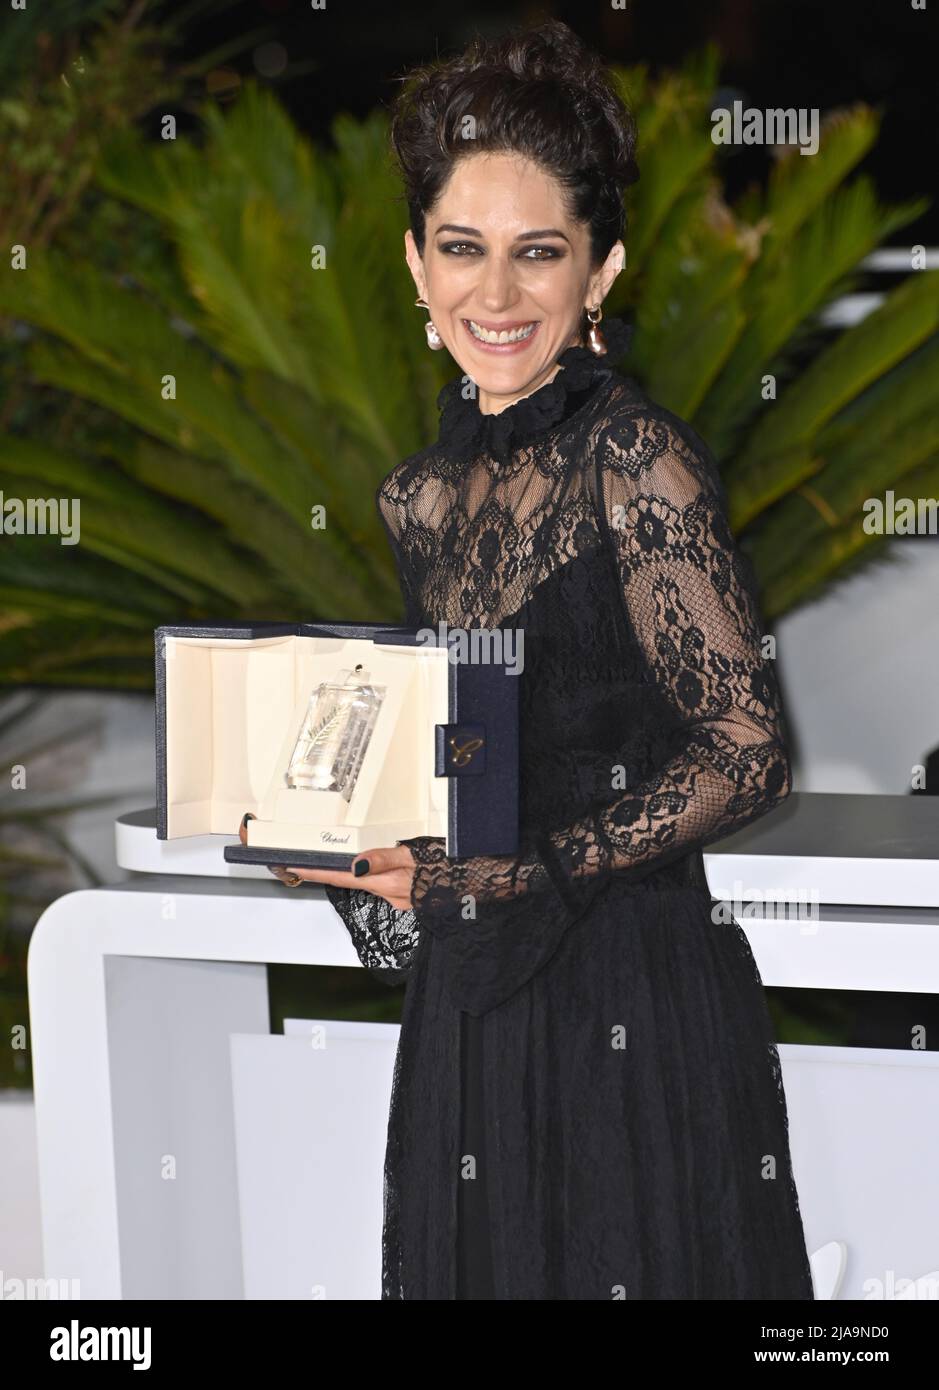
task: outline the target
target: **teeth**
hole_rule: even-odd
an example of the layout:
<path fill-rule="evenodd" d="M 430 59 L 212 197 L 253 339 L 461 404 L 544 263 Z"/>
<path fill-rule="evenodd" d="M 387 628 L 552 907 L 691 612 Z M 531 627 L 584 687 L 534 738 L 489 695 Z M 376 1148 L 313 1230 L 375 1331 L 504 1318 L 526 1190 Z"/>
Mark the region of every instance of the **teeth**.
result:
<path fill-rule="evenodd" d="M 485 329 L 474 321 L 466 320 L 474 336 L 485 342 L 492 344 L 505 344 L 520 341 L 530 336 L 537 325 L 536 321 L 519 329 L 497 332 Z"/>

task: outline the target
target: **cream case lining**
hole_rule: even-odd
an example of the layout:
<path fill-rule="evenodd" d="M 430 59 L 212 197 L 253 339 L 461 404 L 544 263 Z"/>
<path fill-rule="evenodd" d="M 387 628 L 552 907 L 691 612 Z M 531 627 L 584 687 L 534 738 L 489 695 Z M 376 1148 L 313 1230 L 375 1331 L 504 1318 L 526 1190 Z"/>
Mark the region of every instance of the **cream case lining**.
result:
<path fill-rule="evenodd" d="M 355 853 L 418 834 L 446 836 L 449 778 L 434 776 L 434 725 L 448 723 L 449 663 L 446 648 L 388 645 L 361 638 L 291 635 L 246 639 L 165 636 L 166 770 L 167 838 L 205 833 L 236 834 L 246 811 L 257 817 L 247 825 L 248 846 Z M 285 775 L 314 688 L 361 663 L 370 684 L 386 687 L 356 786 L 348 804 L 340 794 L 287 788 Z"/>

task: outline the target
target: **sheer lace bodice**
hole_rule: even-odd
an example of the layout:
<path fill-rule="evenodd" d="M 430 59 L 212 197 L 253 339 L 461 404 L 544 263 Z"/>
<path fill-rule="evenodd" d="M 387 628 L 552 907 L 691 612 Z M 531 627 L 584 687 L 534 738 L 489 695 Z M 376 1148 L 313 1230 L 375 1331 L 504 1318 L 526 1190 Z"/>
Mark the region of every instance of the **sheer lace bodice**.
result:
<path fill-rule="evenodd" d="M 442 389 L 439 440 L 397 466 L 378 488 L 377 501 L 398 566 L 409 625 L 518 629 L 525 645 L 520 695 L 520 850 L 515 856 L 449 859 L 441 837 L 407 839 L 417 862 L 410 912 L 398 912 L 365 891 L 328 889 L 365 963 L 392 981 L 405 978 L 424 930 L 448 945 L 453 1001 L 477 1014 L 509 996 L 549 959 L 567 929 L 601 893 L 692 887 L 707 891 L 700 849 L 768 811 L 790 791 L 790 772 L 774 663 L 765 653 L 752 573 L 728 526 L 724 489 L 711 453 L 688 425 L 646 397 L 635 381 L 615 371 L 630 331 L 620 320 L 603 320 L 610 353 L 601 359 L 579 347 L 565 351 L 556 378 L 495 416 L 480 412 L 473 382 L 458 377 Z"/>

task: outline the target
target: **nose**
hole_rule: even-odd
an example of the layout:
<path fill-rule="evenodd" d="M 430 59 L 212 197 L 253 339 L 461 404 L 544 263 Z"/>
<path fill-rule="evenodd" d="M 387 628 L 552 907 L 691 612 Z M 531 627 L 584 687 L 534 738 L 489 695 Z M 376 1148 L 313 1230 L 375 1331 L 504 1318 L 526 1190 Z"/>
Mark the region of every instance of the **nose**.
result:
<path fill-rule="evenodd" d="M 483 263 L 482 282 L 479 288 L 480 302 L 487 312 L 495 316 L 512 307 L 518 297 L 515 285 L 513 264 L 493 254 L 486 258 Z"/>

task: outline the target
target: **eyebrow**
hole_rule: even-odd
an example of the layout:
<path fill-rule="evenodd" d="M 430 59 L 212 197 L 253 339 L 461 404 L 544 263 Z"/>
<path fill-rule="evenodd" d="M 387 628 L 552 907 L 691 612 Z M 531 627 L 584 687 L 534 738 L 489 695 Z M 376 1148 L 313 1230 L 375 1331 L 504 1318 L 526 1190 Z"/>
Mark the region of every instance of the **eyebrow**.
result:
<path fill-rule="evenodd" d="M 540 239 L 548 237 L 557 237 L 569 242 L 569 238 L 561 230 L 548 228 L 528 231 L 520 234 L 514 239 L 518 241 Z M 444 232 L 454 232 L 483 238 L 483 234 L 478 229 L 454 224 L 444 224 L 436 229 L 435 235 Z"/>

